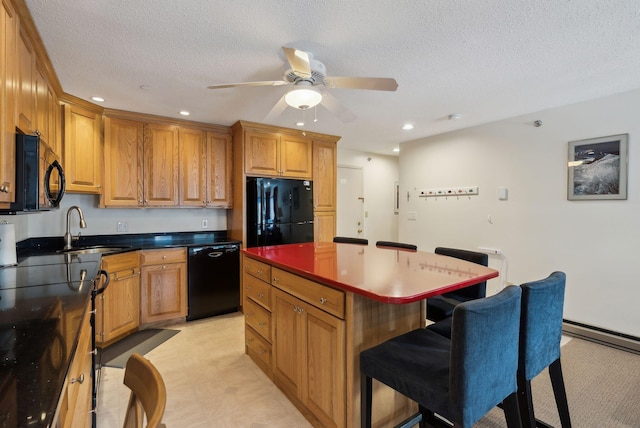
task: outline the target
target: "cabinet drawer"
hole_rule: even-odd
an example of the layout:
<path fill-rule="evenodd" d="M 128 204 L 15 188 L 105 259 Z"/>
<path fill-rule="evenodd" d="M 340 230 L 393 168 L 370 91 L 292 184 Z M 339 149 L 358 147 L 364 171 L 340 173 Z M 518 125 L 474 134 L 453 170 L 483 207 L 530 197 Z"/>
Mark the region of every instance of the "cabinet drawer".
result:
<path fill-rule="evenodd" d="M 255 330 L 264 338 L 269 342 L 271 342 L 271 313 L 254 302 L 250 299 L 245 300 L 246 307 L 244 308 L 246 324 L 253 328 Z"/>
<path fill-rule="evenodd" d="M 270 310 L 271 285 L 250 275 L 244 275 L 243 283 L 244 287 L 244 295 L 268 310 Z"/>
<path fill-rule="evenodd" d="M 270 283 L 271 279 L 271 266 L 256 260 L 246 257 L 244 259 L 244 271 L 247 273 L 268 283 Z"/>
<path fill-rule="evenodd" d="M 291 273 L 273 267 L 272 276 L 272 285 L 281 289 L 309 303 L 314 306 L 344 320 L 345 300 L 344 292 L 332 288 L 306 279 Z"/>
<path fill-rule="evenodd" d="M 245 343 L 248 355 L 257 360 L 270 370 L 271 368 L 271 344 L 267 341 L 250 327 L 245 326 Z"/>
<path fill-rule="evenodd" d="M 141 250 L 141 265 L 151 265 L 173 263 L 177 263 L 186 262 L 186 248 L 175 248 L 171 249 L 149 250 Z"/>
<path fill-rule="evenodd" d="M 108 272 L 114 272 L 125 271 L 133 269 L 137 269 L 139 265 L 139 255 L 138 251 L 130 251 L 132 252 L 120 253 L 122 254 L 109 255 L 102 257 L 102 269 Z"/>

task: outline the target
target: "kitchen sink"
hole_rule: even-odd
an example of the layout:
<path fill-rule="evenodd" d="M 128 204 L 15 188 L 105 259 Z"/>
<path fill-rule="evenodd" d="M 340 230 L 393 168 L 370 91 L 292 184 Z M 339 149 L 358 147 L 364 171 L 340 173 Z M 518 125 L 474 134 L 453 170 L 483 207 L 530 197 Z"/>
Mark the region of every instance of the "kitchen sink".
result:
<path fill-rule="evenodd" d="M 79 254 L 103 254 L 123 251 L 127 250 L 131 248 L 130 246 L 111 246 L 97 245 L 95 246 L 81 247 L 68 249 L 58 250 L 57 253 L 74 255 Z"/>

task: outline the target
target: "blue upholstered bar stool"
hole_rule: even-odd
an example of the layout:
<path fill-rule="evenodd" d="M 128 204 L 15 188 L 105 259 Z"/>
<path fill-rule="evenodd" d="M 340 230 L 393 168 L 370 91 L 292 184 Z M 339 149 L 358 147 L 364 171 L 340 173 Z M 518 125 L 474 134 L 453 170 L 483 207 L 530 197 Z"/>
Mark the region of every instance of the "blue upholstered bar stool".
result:
<path fill-rule="evenodd" d="M 372 379 L 376 379 L 418 403 L 421 410 L 430 415 L 435 413 L 454 423 L 456 427 L 470 427 L 494 407 L 502 402 L 508 427 L 520 427 L 521 422 L 518 407 L 517 396 L 518 340 L 520 327 L 521 289 L 510 285 L 494 296 L 468 301 L 456 306 L 453 313 L 451 340 L 424 328 L 410 331 L 360 353 L 361 383 L 361 427 L 367 428 L 371 427 Z M 418 414 L 398 425 L 405 427 L 413 426 L 421 420 L 422 415 Z"/>
<path fill-rule="evenodd" d="M 522 284 L 522 304 L 520 346 L 520 361 L 518 373 L 518 397 L 524 427 L 536 427 L 533 405 L 531 386 L 531 380 L 548 367 L 562 428 L 570 428 L 571 424 L 560 360 L 560 345 L 562 333 L 562 323 L 563 307 L 566 277 L 564 273 L 558 271 L 541 280 Z M 548 426 L 542 422 L 537 421 L 537 426 Z"/>
<path fill-rule="evenodd" d="M 462 302 L 487 296 L 486 295 L 486 280 L 475 285 L 438 296 L 428 298 L 426 302 L 427 312 L 427 319 L 436 322 L 448 318 L 452 315 L 454 306 Z M 442 247 L 438 247 L 433 251 L 437 254 L 448 256 L 483 265 L 488 267 L 488 254 L 461 249 Z M 444 322 L 449 325 L 450 320 Z M 447 330 L 448 326 L 443 328 Z M 437 326 L 432 328 L 439 328 Z"/>
<path fill-rule="evenodd" d="M 364 245 L 368 245 L 368 240 L 363 238 L 343 237 L 339 236 L 335 236 L 333 239 L 334 244 L 335 243 L 344 243 L 353 244 Z"/>

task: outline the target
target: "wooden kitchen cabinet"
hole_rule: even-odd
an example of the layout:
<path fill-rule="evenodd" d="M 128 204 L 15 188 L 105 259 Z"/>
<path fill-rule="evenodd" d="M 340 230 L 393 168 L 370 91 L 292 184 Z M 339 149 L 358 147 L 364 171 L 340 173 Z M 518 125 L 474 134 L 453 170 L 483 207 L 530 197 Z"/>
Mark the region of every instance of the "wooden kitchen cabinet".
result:
<path fill-rule="evenodd" d="M 207 202 L 206 189 L 207 161 L 206 154 L 206 132 L 199 129 L 180 128 L 179 133 L 179 180 L 180 184 L 179 199 L 179 205 L 186 206 L 205 207 Z"/>
<path fill-rule="evenodd" d="M 137 251 L 104 256 L 102 260 L 102 269 L 109 273 L 110 281 L 105 291 L 96 298 L 96 342 L 98 346 L 103 347 L 136 330 L 140 324 L 140 292 L 141 276 L 139 255 Z"/>
<path fill-rule="evenodd" d="M 344 395 L 345 383 L 344 322 L 288 294 L 276 289 L 274 293 L 274 322 L 273 369 L 275 382 L 290 394 L 296 395 L 304 405 L 320 422 L 321 427 L 345 427 L 345 414 Z"/>
<path fill-rule="evenodd" d="M 171 248 L 167 249 L 145 250 L 141 251 L 141 262 L 142 270 L 140 311 L 141 315 L 140 324 L 145 324 L 187 317 L 187 293 L 186 248 Z"/>
<path fill-rule="evenodd" d="M 292 402 L 317 426 L 334 427 L 344 427 L 346 419 L 345 317 L 345 296 L 343 292 L 319 284 L 248 257 L 243 257 L 243 310 L 245 314 L 245 349 L 247 354 L 283 391 Z"/>
<path fill-rule="evenodd" d="M 178 202 L 179 144 L 178 126 L 148 123 L 144 127 L 143 157 L 144 183 L 143 190 L 145 206 L 166 207 L 176 206 Z"/>
<path fill-rule="evenodd" d="M 231 135 L 227 134 L 208 132 L 203 129 L 186 128 L 180 127 L 180 169 L 179 173 L 180 181 L 180 187 L 179 206 L 187 206 L 221 208 L 230 208 L 232 204 L 231 193 Z"/>
<path fill-rule="evenodd" d="M 30 134 L 35 131 L 35 84 L 34 80 L 35 72 L 35 54 L 31 43 L 25 32 L 19 28 L 17 40 L 17 76 L 16 76 L 18 128 L 25 134 Z"/>
<path fill-rule="evenodd" d="M 230 133 L 207 132 L 207 155 L 206 183 L 207 207 L 218 208 L 231 208 L 233 205 L 232 188 L 232 142 Z"/>
<path fill-rule="evenodd" d="M 62 165 L 65 171 L 67 192 L 74 193 L 101 194 L 103 168 L 103 156 L 101 132 L 101 113 L 64 99 L 63 112 L 63 160 Z"/>
<path fill-rule="evenodd" d="M 336 202 L 337 184 L 336 180 L 337 174 L 337 152 L 336 143 L 332 141 L 313 140 L 313 169 L 314 197 L 314 211 L 336 212 Z"/>
<path fill-rule="evenodd" d="M 206 126 L 181 126 L 159 122 L 158 118 L 145 115 L 136 115 L 119 112 L 109 112 L 104 119 L 104 189 L 101 195 L 100 206 L 125 208 L 130 207 L 191 207 L 228 208 L 232 206 L 231 183 L 232 160 L 230 131 L 226 127 Z M 134 116 L 143 120 L 133 120 Z"/>
<path fill-rule="evenodd" d="M 314 214 L 314 238 L 315 242 L 320 242 L 331 243 L 336 235 L 336 212 L 324 211 L 316 211 Z"/>
<path fill-rule="evenodd" d="M 242 281 L 243 311 L 245 319 L 245 350 L 247 354 L 271 379 L 272 375 L 272 331 L 271 308 L 271 267 L 261 262 L 244 257 L 243 262 L 243 276 Z"/>
<path fill-rule="evenodd" d="M 244 121 L 238 121 L 232 126 L 233 134 L 232 146 L 233 154 L 233 208 L 227 212 L 227 228 L 230 238 L 241 241 L 244 247 L 247 243 L 246 184 L 247 177 L 277 177 L 308 180 L 313 180 L 315 213 L 324 212 L 333 213 L 333 216 L 328 215 L 323 218 L 322 229 L 313 236 L 317 243 L 320 236 L 327 237 L 335 231 L 335 224 L 329 224 L 336 212 L 336 144 L 340 137 L 306 131 L 284 128 Z"/>
<path fill-rule="evenodd" d="M 245 165 L 245 173 L 254 175 L 306 179 L 311 179 L 312 171 L 312 142 L 306 139 L 275 133 L 269 133 L 253 131 L 247 131 L 245 137 L 246 146 Z"/>
<path fill-rule="evenodd" d="M 90 314 L 88 308 L 82 319 L 76 350 L 63 386 L 59 407 L 57 424 L 54 425 L 62 428 L 77 427 L 87 427 L 91 426 L 92 416 L 91 410 L 92 406 L 92 359 Z"/>
<path fill-rule="evenodd" d="M 17 124 L 17 98 L 18 94 L 16 82 L 17 60 L 18 18 L 10 2 L 2 2 L 0 18 L 0 127 L 0 207 L 8 207 L 10 203 L 15 201 L 15 131 Z"/>
<path fill-rule="evenodd" d="M 104 184 L 100 202 L 101 207 L 137 207 L 143 205 L 143 123 L 136 121 L 117 118 L 104 117 Z"/>
<path fill-rule="evenodd" d="M 344 294 L 280 270 L 272 269 L 272 283 L 275 287 L 272 292 L 273 352 L 273 380 L 290 398 L 295 397 L 319 421 L 321 426 L 332 427 L 345 427 L 345 326 L 344 320 L 323 310 L 328 309 L 344 316 Z M 282 286 L 293 294 L 288 293 L 277 287 Z"/>

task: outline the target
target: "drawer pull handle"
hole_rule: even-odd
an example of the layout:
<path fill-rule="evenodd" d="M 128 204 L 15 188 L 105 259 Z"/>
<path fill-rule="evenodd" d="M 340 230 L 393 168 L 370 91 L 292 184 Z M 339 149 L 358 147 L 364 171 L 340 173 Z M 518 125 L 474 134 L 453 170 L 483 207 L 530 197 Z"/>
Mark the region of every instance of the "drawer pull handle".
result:
<path fill-rule="evenodd" d="M 251 286 L 246 286 L 246 290 L 248 291 L 251 290 Z"/>
<path fill-rule="evenodd" d="M 325 304 L 327 301 L 327 299 L 322 297 L 321 299 L 320 297 L 320 302 L 321 304 Z"/>
<path fill-rule="evenodd" d="M 261 299 L 265 296 L 264 295 L 263 293 L 259 293 L 258 296 L 259 299 Z"/>
<path fill-rule="evenodd" d="M 250 343 L 254 341 L 254 339 L 252 338 L 247 338 L 247 342 Z"/>
<path fill-rule="evenodd" d="M 267 325 L 267 323 L 265 322 L 261 322 L 259 323 L 258 323 L 260 327 L 263 327 Z"/>
<path fill-rule="evenodd" d="M 275 282 L 276 284 L 279 280 L 279 278 L 275 277 L 273 279 L 274 284 Z"/>
<path fill-rule="evenodd" d="M 256 269 L 256 273 L 257 275 L 261 275 L 263 274 L 262 270 L 258 269 L 257 271 Z"/>
<path fill-rule="evenodd" d="M 77 378 L 72 378 L 70 382 L 72 384 L 77 383 L 82 384 L 84 381 L 84 375 L 83 373 Z"/>

